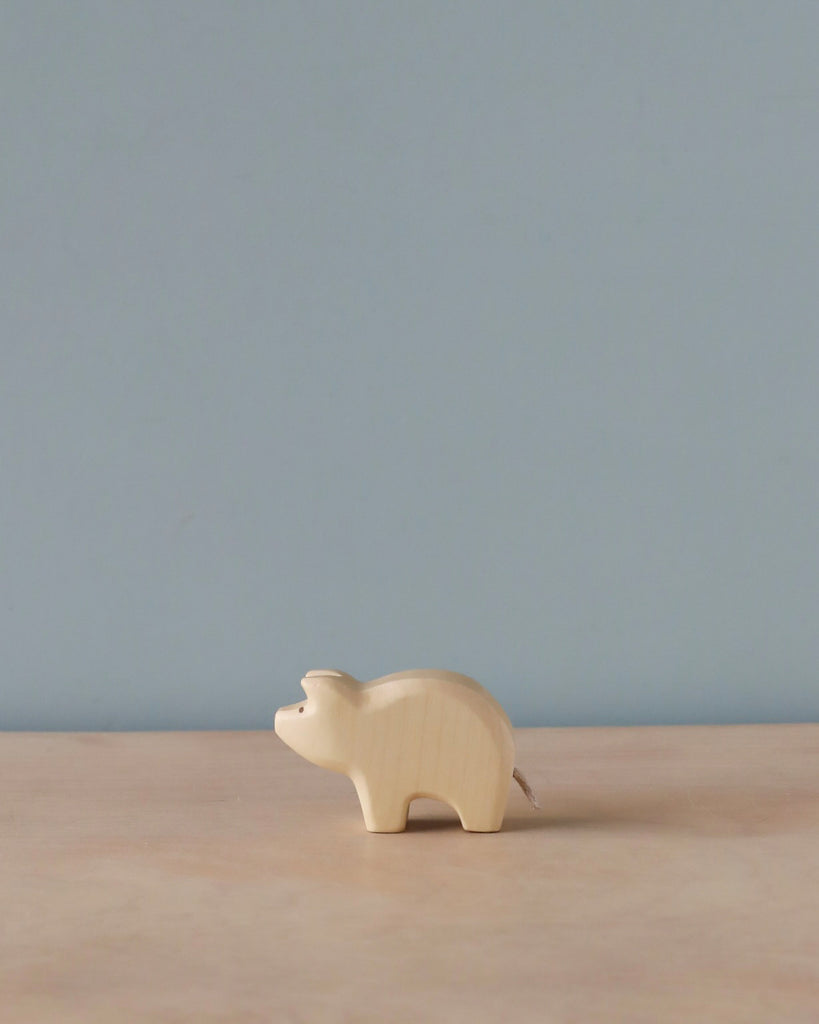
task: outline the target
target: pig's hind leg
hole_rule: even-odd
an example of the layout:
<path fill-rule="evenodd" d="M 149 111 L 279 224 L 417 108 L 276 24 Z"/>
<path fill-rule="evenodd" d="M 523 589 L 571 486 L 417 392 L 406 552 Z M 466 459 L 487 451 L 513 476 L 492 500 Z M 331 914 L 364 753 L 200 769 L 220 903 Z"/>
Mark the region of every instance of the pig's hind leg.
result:
<path fill-rule="evenodd" d="M 490 809 L 483 808 L 476 810 L 471 808 L 468 812 L 458 811 L 463 829 L 470 832 L 496 832 L 501 829 L 503 820 L 503 810 L 499 813 Z"/>
<path fill-rule="evenodd" d="M 502 826 L 509 786 L 509 782 L 499 777 L 496 783 L 484 788 L 473 788 L 461 793 L 454 805 L 464 829 L 470 832 L 498 832 Z"/>

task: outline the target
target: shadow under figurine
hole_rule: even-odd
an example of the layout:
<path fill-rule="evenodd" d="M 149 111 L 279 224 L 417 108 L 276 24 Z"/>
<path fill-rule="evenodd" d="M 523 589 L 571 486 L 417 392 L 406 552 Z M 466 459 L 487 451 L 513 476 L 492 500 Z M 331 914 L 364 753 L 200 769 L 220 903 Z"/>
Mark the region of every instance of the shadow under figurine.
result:
<path fill-rule="evenodd" d="M 539 806 L 527 782 L 514 765 L 514 738 L 511 724 L 501 705 L 478 682 L 458 673 L 433 670 L 416 670 L 397 673 L 362 684 L 348 674 L 336 670 L 313 670 L 301 680 L 307 700 L 280 708 L 275 715 L 275 732 L 289 747 L 314 764 L 350 776 L 355 786 L 369 832 L 392 833 L 405 830 L 410 802 L 419 797 L 434 798 L 454 808 L 465 830 L 475 832 L 496 832 L 501 829 L 511 778 L 515 778 L 534 807 Z"/>

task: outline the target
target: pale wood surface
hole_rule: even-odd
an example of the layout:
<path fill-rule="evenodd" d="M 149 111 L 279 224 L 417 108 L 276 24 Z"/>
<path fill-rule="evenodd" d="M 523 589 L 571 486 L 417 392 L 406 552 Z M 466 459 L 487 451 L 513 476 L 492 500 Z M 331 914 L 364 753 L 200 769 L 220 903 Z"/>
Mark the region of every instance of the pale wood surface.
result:
<path fill-rule="evenodd" d="M 351 781 L 307 764 L 269 733 L 0 735 L 0 1020 L 17 1024 L 121 1022 L 427 1022 L 560 1022 L 816 1024 L 819 1019 L 819 725 L 761 727 L 517 730 L 518 759 L 538 791 L 544 809 L 533 813 L 515 786 L 502 832 L 484 835 L 465 833 L 450 810 L 428 802 L 413 803 L 408 831 L 393 836 L 366 833 Z"/>

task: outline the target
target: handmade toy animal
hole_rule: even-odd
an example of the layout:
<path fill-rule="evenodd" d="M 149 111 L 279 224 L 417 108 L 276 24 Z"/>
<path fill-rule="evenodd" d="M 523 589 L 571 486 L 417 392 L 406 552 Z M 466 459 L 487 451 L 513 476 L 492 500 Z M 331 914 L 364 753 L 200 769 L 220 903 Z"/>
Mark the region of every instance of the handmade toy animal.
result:
<path fill-rule="evenodd" d="M 425 670 L 399 672 L 362 684 L 343 671 L 314 669 L 301 680 L 307 700 L 278 709 L 275 718 L 275 732 L 285 743 L 312 763 L 348 775 L 355 785 L 368 831 L 374 832 L 399 832 L 405 830 L 409 805 L 417 797 L 432 797 L 453 806 L 465 830 L 476 832 L 497 832 L 501 827 L 511 779 L 515 777 L 535 807 L 537 803 L 522 774 L 514 766 L 514 739 L 510 721 L 499 703 L 474 680 L 454 672 Z"/>

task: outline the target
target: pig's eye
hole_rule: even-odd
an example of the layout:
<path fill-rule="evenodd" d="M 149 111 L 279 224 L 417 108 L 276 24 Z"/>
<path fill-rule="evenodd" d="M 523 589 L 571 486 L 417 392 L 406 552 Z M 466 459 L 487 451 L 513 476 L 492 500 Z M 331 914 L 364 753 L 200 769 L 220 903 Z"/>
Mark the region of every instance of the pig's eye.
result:
<path fill-rule="evenodd" d="M 304 712 L 304 707 L 302 706 L 300 706 L 298 710 L 300 714 Z"/>

